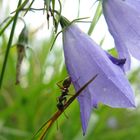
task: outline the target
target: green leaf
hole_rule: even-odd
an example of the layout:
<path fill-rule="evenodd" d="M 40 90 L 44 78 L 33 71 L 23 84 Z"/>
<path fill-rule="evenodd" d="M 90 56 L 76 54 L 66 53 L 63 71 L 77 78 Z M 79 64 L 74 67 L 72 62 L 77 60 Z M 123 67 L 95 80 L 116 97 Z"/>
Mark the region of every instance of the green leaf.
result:
<path fill-rule="evenodd" d="M 94 16 L 92 22 L 88 31 L 88 34 L 91 35 L 97 23 L 101 16 L 102 12 L 102 8 L 101 1 L 99 1 L 99 3 Z"/>

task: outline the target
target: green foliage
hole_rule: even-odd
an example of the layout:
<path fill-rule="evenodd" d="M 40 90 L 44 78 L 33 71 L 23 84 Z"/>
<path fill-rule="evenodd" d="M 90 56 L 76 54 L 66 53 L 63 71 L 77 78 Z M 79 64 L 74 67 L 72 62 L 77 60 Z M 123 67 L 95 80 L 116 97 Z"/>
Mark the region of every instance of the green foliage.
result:
<path fill-rule="evenodd" d="M 94 16 L 88 31 L 88 34 L 91 35 L 97 23 L 100 18 L 100 17 L 102 14 L 102 10 L 101 1 L 99 1 L 99 3 Z"/>

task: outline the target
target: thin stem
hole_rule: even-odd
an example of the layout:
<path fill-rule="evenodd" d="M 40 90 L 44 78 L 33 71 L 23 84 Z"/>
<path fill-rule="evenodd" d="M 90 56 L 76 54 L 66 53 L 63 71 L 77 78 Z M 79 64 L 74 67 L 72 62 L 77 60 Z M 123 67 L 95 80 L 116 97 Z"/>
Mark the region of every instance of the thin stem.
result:
<path fill-rule="evenodd" d="M 10 17 L 7 17 L 5 20 L 0 23 L 0 27 L 3 26 L 4 23 L 10 19 Z"/>
<path fill-rule="evenodd" d="M 16 13 L 14 17 L 13 25 L 11 31 L 9 39 L 7 46 L 6 52 L 4 60 L 2 69 L 1 73 L 0 82 L 0 88 L 1 88 L 3 80 L 5 70 L 6 66 L 9 53 L 10 48 L 12 43 L 14 33 L 17 21 L 19 12 L 21 11 L 19 10 L 20 11 L 16 11 Z M 21 5 L 22 1 L 23 0 L 19 0 L 17 8 L 18 7 Z"/>
<path fill-rule="evenodd" d="M 34 0 L 32 0 L 32 1 L 27 9 L 27 10 L 24 15 L 25 16 L 31 7 L 34 2 Z"/>
<path fill-rule="evenodd" d="M 48 130 L 52 125 L 60 116 L 68 107 L 80 94 L 86 87 L 87 89 L 87 87 L 91 82 L 95 80 L 95 78 L 99 75 L 97 74 L 93 77 L 79 89 L 66 103 L 64 106 L 63 110 L 59 110 L 56 112 L 54 114 L 43 126 L 39 129 L 33 137 L 32 140 L 43 140 L 46 134 L 46 133 Z"/>
<path fill-rule="evenodd" d="M 2 35 L 5 30 L 11 23 L 15 18 L 16 14 L 12 17 L 11 18 L 7 23 L 0 31 L 0 35 L 1 37 L 1 33 Z M 30 0 L 26 0 L 19 6 L 18 7 L 16 10 L 17 11 L 12 12 L 11 14 L 15 12 L 19 12 L 20 10 L 24 8 L 24 7 L 28 2 Z"/>
<path fill-rule="evenodd" d="M 14 19 L 15 17 L 14 16 L 12 17 L 11 18 L 6 24 L 0 31 L 0 37 L 2 35 L 5 30 L 10 24 Z"/>
<path fill-rule="evenodd" d="M 16 10 L 11 13 L 12 14 L 16 12 L 18 12 L 24 8 L 25 6 L 29 1 L 30 0 L 25 0 L 22 4 L 18 6 Z M 27 9 L 28 9 L 28 8 L 27 7 Z"/>
<path fill-rule="evenodd" d="M 62 1 L 58 0 L 60 8 L 59 16 L 57 25 L 55 30 L 56 30 L 57 33 L 58 26 L 61 18 L 62 8 L 61 2 Z"/>
<path fill-rule="evenodd" d="M 97 23 L 101 16 L 102 12 L 102 10 L 101 6 L 102 8 L 101 3 L 99 0 L 99 3 L 94 16 L 92 22 L 88 31 L 88 35 L 91 35 Z M 96 2 L 97 2 L 97 1 L 96 0 Z"/>

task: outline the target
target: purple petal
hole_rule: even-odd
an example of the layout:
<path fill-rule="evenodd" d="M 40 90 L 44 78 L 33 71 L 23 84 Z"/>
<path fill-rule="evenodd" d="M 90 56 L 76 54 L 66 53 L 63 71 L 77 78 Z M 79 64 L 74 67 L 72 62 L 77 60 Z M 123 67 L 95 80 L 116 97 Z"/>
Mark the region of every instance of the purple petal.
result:
<path fill-rule="evenodd" d="M 114 38 L 114 39 L 119 55 L 120 58 L 126 58 L 126 60 L 125 69 L 128 70 L 130 66 L 130 57 L 129 52 L 136 58 L 140 60 L 140 10 L 139 12 L 140 6 L 140 1 L 136 0 L 103 0 L 103 5 L 102 3 L 103 8 L 103 12 L 110 32 Z"/>
<path fill-rule="evenodd" d="M 126 61 L 126 59 L 119 59 L 114 57 L 107 52 L 106 53 L 108 57 L 112 62 L 113 63 L 119 66 L 120 66 L 120 67 L 124 72 L 125 70 L 124 69 L 124 65 Z"/>
<path fill-rule="evenodd" d="M 65 30 L 63 38 L 64 48 L 65 61 L 68 72 L 71 77 L 76 90 L 80 89 L 89 79 L 97 74 L 99 74 L 98 75 L 94 81 L 82 92 L 78 98 L 80 104 L 81 118 L 82 122 L 83 132 L 85 134 L 88 123 L 90 115 L 91 109 L 93 107 L 97 106 L 97 104 L 101 102 L 102 103 L 108 105 L 112 107 L 123 107 L 121 108 L 133 107 L 135 106 L 134 97 L 134 95 L 129 83 L 125 77 L 123 72 L 121 68 L 110 60 L 108 56 L 89 36 L 84 33 L 75 25 L 71 25 Z"/>
<path fill-rule="evenodd" d="M 86 129 L 88 125 L 88 123 L 90 116 L 91 110 L 93 107 L 91 99 L 91 95 L 88 90 L 89 89 L 85 89 L 84 93 L 86 93 L 86 96 L 83 95 L 85 94 L 80 95 L 78 98 L 78 100 L 80 105 L 80 109 L 81 119 L 82 123 L 83 135 L 85 135 Z M 81 88 L 78 84 L 78 82 L 74 82 L 74 85 L 77 90 Z"/>

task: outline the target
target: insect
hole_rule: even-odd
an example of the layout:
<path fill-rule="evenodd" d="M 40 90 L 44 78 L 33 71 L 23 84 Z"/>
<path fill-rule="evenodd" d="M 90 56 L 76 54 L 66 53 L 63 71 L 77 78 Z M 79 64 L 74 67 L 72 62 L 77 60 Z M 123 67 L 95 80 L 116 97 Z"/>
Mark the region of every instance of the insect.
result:
<path fill-rule="evenodd" d="M 52 117 L 46 122 L 42 125 L 42 126 L 35 134 L 32 139 L 33 140 L 44 140 L 44 138 L 48 130 L 52 125 L 60 116 L 67 108 L 80 94 L 83 90 L 85 90 L 90 83 L 96 78 L 98 74 L 97 74 L 93 77 L 78 90 L 73 96 L 68 99 L 68 101 L 64 104 L 63 105 L 62 110 L 59 109 L 58 111 L 54 113 Z M 66 80 L 64 80 L 62 85 L 63 85 L 63 89 L 64 87 L 64 86 L 68 88 L 70 85 L 71 81 L 72 80 L 68 79 L 68 82 L 66 78 Z M 57 85 L 60 87 L 61 87 L 61 86 Z"/>
<path fill-rule="evenodd" d="M 67 97 L 66 96 L 68 95 L 70 84 L 71 86 L 71 79 L 72 78 L 68 77 L 63 81 L 62 86 L 59 84 L 61 81 L 57 83 L 58 86 L 61 90 L 61 96 L 58 97 L 58 100 L 57 107 L 59 110 L 63 110 L 65 104 L 67 100 Z"/>

